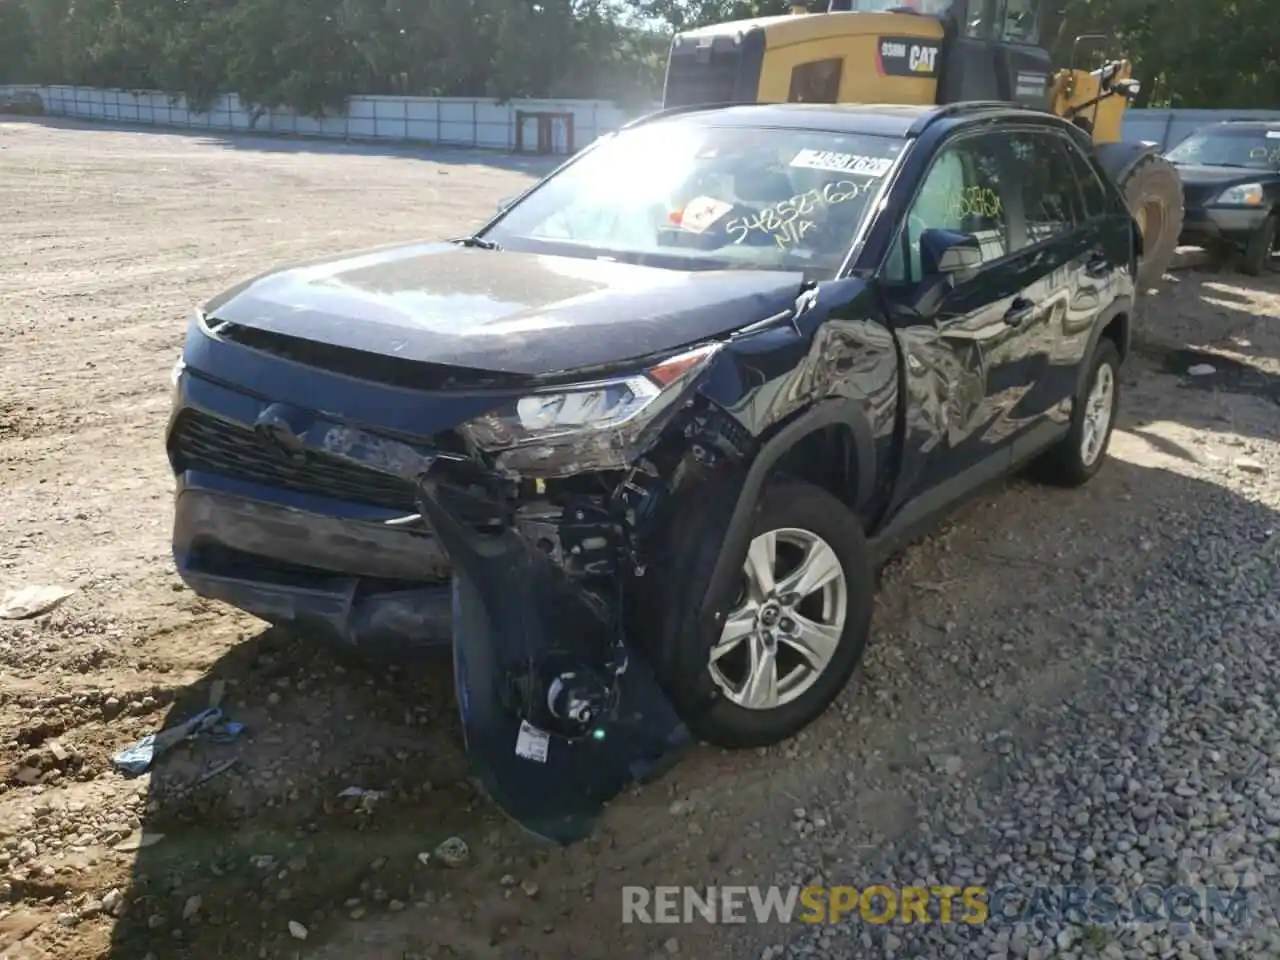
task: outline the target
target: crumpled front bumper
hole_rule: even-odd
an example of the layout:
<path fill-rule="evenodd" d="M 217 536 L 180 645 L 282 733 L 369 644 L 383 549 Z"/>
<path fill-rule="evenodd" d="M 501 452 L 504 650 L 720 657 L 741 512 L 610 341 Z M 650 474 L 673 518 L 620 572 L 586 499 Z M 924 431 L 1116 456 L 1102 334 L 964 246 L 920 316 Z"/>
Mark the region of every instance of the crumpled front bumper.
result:
<path fill-rule="evenodd" d="M 601 807 L 629 784 L 659 775 L 691 744 L 690 736 L 646 664 L 623 638 L 622 607 L 573 583 L 545 552 L 512 528 L 482 533 L 467 524 L 451 505 L 449 489 L 427 477 L 419 485 L 419 504 L 454 567 L 453 620 L 455 681 L 469 758 L 477 783 L 507 815 L 540 838 L 570 844 L 590 833 Z"/>
<path fill-rule="evenodd" d="M 447 560 L 428 533 L 306 508 L 304 496 L 293 506 L 256 498 L 222 478 L 207 477 L 207 486 L 195 472 L 178 478 L 172 550 L 180 578 L 199 596 L 221 600 L 274 624 L 288 624 L 370 653 L 402 655 L 413 649 L 448 651 L 451 639 L 452 613 Z"/>

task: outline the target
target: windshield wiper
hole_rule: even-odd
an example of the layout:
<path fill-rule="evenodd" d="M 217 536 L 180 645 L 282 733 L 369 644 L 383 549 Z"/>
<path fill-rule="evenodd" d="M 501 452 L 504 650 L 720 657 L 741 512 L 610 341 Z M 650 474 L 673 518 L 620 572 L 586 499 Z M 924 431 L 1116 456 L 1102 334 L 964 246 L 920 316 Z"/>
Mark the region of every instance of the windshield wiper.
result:
<path fill-rule="evenodd" d="M 453 240 L 457 244 L 466 247 L 486 250 L 491 251 L 499 251 L 502 249 L 498 243 L 476 236 L 470 236 Z"/>

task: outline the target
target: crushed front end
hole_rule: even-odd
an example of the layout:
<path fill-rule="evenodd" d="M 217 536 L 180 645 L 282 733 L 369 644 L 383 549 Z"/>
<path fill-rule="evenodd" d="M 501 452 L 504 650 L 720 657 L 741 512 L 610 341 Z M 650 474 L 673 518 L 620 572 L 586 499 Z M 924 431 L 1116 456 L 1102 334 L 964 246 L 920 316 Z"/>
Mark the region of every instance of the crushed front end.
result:
<path fill-rule="evenodd" d="M 659 679 L 663 657 L 662 566 L 681 521 L 715 485 L 722 489 L 744 460 L 750 440 L 731 418 L 703 399 L 695 388 L 721 347 L 715 344 L 667 358 L 632 376 L 533 392 L 460 428 L 490 480 L 482 495 L 475 485 L 463 489 L 433 468 L 418 477 L 419 505 L 454 568 L 454 655 L 457 692 L 473 773 L 497 805 L 533 833 L 556 842 L 569 843 L 588 834 L 602 805 L 630 783 L 660 774 L 690 744 L 690 737 Z"/>

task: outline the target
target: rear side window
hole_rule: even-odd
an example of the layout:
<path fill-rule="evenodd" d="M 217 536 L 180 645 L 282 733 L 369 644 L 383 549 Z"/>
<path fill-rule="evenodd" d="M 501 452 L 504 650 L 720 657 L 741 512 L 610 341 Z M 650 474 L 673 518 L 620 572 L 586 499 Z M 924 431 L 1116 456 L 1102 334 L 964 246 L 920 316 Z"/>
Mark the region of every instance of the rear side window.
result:
<path fill-rule="evenodd" d="M 1009 144 L 1019 175 L 1019 190 L 1022 196 L 1028 246 L 1069 233 L 1088 219 L 1076 169 L 1068 152 L 1068 146 L 1059 135 L 1047 132 L 1019 132 L 1009 137 Z"/>

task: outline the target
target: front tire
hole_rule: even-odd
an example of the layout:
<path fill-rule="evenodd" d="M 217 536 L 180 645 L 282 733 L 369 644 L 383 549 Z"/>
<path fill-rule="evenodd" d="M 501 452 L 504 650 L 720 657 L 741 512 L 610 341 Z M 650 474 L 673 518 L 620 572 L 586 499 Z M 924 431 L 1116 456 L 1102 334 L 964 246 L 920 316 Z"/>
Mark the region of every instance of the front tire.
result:
<path fill-rule="evenodd" d="M 1099 341 L 1090 362 L 1090 372 L 1082 392 L 1074 406 L 1069 433 L 1042 456 L 1036 465 L 1039 477 L 1046 482 L 1065 487 L 1078 487 L 1089 481 L 1104 463 L 1119 407 L 1121 359 L 1115 343 L 1106 337 Z"/>
<path fill-rule="evenodd" d="M 1278 222 L 1276 214 L 1272 214 L 1250 235 L 1246 244 L 1241 264 L 1241 273 L 1252 276 L 1259 276 L 1266 270 L 1270 263 L 1272 252 L 1276 249 L 1277 243 Z"/>
<path fill-rule="evenodd" d="M 841 692 L 862 656 L 870 629 L 873 587 L 871 555 L 859 519 L 833 495 L 812 484 L 789 480 L 771 482 L 760 499 L 747 556 L 743 558 L 741 586 L 724 616 L 717 636 L 706 637 L 679 650 L 674 667 L 686 675 L 668 686 L 670 690 L 705 688 L 708 676 L 715 692 L 709 702 L 676 704 L 692 733 L 705 742 L 730 749 L 766 746 L 786 740 L 814 721 Z"/>

